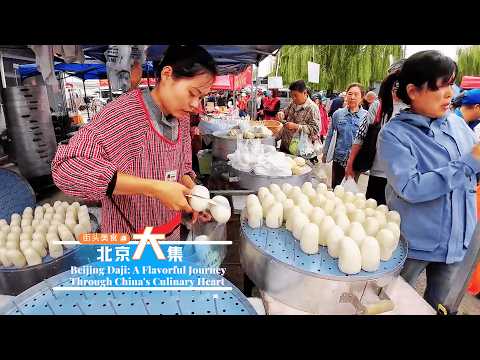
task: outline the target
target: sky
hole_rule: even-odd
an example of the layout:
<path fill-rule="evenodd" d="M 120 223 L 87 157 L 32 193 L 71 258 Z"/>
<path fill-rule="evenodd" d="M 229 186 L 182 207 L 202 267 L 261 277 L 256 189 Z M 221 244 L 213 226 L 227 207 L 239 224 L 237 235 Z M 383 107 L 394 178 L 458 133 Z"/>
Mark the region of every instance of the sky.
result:
<path fill-rule="evenodd" d="M 458 48 L 464 48 L 472 45 L 406 45 L 406 57 L 408 57 L 413 54 L 420 51 L 427 50 L 437 50 L 441 52 L 445 55 L 450 57 L 455 60 L 457 60 L 457 57 L 456 52 Z"/>

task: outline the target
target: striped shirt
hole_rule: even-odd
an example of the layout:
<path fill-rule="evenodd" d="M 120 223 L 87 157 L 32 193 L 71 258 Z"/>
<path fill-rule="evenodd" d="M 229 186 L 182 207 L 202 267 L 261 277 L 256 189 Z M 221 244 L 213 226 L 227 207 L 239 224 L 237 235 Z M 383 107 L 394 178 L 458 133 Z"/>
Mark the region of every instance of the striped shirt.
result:
<path fill-rule="evenodd" d="M 93 119 L 90 123 L 81 128 L 75 136 L 71 138 L 68 145 L 60 145 L 52 163 L 52 174 L 56 185 L 67 195 L 102 202 L 102 232 L 131 232 L 127 224 L 106 193 L 108 186 L 116 172 L 120 172 L 148 179 L 165 180 L 172 177 L 178 182 L 184 174 L 192 175 L 191 160 L 191 146 L 189 126 L 189 119 L 179 119 L 178 140 L 174 141 L 169 140 L 156 130 L 143 100 L 141 90 L 133 90 L 121 96 L 104 107 Z M 180 222 L 180 213 L 169 209 L 159 200 L 141 195 L 111 195 L 115 202 L 138 233 L 146 227 Z M 180 240 L 180 230 L 178 226 L 169 239 Z"/>
<path fill-rule="evenodd" d="M 300 125 L 299 130 L 306 132 L 313 141 L 319 138 L 321 128 L 320 113 L 318 106 L 308 97 L 306 101 L 303 105 L 297 105 L 292 101 L 286 109 L 282 110 L 285 115 L 284 120 L 286 122 L 292 122 Z M 284 126 L 277 136 L 281 137 L 281 151 L 289 153 L 289 146 L 292 139 L 296 132 L 286 129 Z"/>

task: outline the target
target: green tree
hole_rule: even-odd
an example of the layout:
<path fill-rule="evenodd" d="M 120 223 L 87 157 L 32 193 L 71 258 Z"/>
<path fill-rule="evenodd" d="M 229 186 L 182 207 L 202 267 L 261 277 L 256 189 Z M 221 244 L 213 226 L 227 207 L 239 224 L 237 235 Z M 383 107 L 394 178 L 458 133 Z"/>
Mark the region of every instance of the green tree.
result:
<path fill-rule="evenodd" d="M 457 62 L 459 70 L 459 73 L 457 77 L 459 84 L 464 76 L 480 76 L 480 45 L 475 45 L 470 47 L 462 49 L 457 49 Z"/>
<path fill-rule="evenodd" d="M 320 79 L 319 84 L 307 83 L 314 90 L 332 90 L 343 91 L 350 82 L 359 82 L 368 87 L 384 78 L 391 59 L 396 60 L 403 57 L 404 51 L 401 45 L 287 45 L 282 47 L 276 61 L 279 61 L 278 73 L 283 77 L 283 82 L 287 84 L 299 79 L 308 80 L 307 61 L 313 61 L 320 64 Z"/>

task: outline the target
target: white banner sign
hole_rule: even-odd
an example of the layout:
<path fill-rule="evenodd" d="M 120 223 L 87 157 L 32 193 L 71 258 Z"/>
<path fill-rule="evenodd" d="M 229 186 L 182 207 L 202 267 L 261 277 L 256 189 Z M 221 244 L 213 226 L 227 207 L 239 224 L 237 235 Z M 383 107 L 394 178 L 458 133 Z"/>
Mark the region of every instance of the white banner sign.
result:
<path fill-rule="evenodd" d="M 308 81 L 312 83 L 319 83 L 320 67 L 318 63 L 308 62 Z"/>
<path fill-rule="evenodd" d="M 282 77 L 280 76 L 277 76 L 273 77 L 268 77 L 268 89 L 279 89 L 283 88 L 283 84 Z"/>

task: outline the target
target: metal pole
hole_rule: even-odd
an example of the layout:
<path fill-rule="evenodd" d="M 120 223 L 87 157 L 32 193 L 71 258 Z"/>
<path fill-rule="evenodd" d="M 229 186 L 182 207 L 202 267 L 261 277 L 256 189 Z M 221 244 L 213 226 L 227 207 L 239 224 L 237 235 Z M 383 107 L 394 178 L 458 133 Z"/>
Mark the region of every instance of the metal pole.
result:
<path fill-rule="evenodd" d="M 85 95 L 84 99 L 87 110 L 88 120 L 89 123 L 90 121 L 90 115 L 87 102 L 87 97 L 85 84 L 85 80 L 83 77 L 82 81 L 83 79 L 84 97 Z"/>
<path fill-rule="evenodd" d="M 278 72 L 280 60 L 280 53 L 281 49 L 280 49 L 277 54 L 276 70 L 275 75 L 276 76 L 278 76 Z"/>
<path fill-rule="evenodd" d="M 6 85 L 5 73 L 4 68 L 3 58 L 3 55 L 0 51 L 0 73 L 2 85 L 3 89 L 4 88 L 8 87 Z"/>

